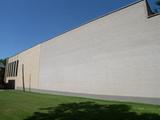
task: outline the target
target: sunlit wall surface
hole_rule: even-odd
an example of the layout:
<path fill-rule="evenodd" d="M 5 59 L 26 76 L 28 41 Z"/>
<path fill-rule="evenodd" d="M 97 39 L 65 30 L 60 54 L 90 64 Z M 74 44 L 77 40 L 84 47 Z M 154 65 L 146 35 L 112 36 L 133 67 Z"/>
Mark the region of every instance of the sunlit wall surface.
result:
<path fill-rule="evenodd" d="M 22 78 L 24 77 L 26 88 L 46 90 L 68 92 L 90 94 L 102 95 L 125 96 L 139 97 L 158 98 L 160 99 L 160 38 L 160 17 L 159 15 L 149 18 L 147 12 L 146 3 L 145 1 L 141 1 L 122 9 L 81 26 L 50 40 L 40 44 L 13 57 L 9 58 L 8 62 L 19 60 L 18 74 L 17 77 L 7 77 L 6 81 L 12 79 L 16 79 L 16 88 L 22 88 Z M 24 64 L 24 74 L 22 74 L 22 64 Z"/>

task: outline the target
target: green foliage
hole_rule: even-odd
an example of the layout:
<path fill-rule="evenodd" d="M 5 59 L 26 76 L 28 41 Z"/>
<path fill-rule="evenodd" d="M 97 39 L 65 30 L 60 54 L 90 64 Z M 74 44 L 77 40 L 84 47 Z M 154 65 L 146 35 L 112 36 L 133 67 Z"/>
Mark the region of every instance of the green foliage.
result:
<path fill-rule="evenodd" d="M 6 63 L 6 59 L 0 59 L 0 64 L 4 65 L 5 67 Z"/>
<path fill-rule="evenodd" d="M 156 3 L 156 4 L 160 6 L 160 0 L 157 0 Z"/>

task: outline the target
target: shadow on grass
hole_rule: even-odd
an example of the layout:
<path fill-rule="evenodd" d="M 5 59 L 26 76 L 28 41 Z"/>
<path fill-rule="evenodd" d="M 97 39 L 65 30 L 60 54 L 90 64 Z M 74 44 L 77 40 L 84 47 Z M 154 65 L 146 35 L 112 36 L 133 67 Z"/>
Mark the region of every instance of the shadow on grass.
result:
<path fill-rule="evenodd" d="M 131 112 L 130 110 L 131 108 L 127 105 L 121 104 L 105 105 L 101 105 L 91 102 L 80 102 L 82 103 L 77 103 L 61 104 L 58 106 L 54 108 L 50 107 L 51 108 L 40 109 L 45 111 L 43 112 L 36 112 L 30 117 L 24 120 L 160 120 L 160 116 L 157 114 L 150 114 L 148 113 L 144 114 L 140 114 L 140 115 L 135 112 Z"/>

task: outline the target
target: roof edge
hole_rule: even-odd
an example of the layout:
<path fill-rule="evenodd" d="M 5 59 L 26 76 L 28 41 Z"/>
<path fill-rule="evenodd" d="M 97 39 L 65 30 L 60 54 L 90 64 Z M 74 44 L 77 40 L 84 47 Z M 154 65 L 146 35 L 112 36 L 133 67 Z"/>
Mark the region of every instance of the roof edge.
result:
<path fill-rule="evenodd" d="M 147 0 L 138 0 L 134 2 L 127 5 L 114 10 L 106 13 L 97 17 L 90 20 L 79 25 L 66 30 L 61 33 L 60 33 L 55 36 L 45 40 L 39 43 L 34 45 L 31 47 L 23 50 L 19 52 L 14 55 L 7 57 L 5 58 L 10 58 L 18 55 L 32 48 L 44 43 L 54 39 L 55 38 L 56 38 L 66 33 L 74 30 L 80 27 L 88 24 L 92 22 L 102 18 L 106 16 L 110 15 L 114 13 L 122 10 L 134 5 L 139 3 L 143 1 L 147 2 L 145 1 Z"/>

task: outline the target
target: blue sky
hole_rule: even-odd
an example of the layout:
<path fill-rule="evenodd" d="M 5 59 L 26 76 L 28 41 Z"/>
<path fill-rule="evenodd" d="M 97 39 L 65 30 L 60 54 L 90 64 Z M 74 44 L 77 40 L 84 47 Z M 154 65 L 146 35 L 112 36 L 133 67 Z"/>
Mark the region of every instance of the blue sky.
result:
<path fill-rule="evenodd" d="M 67 30 L 69 30 L 79 25 L 113 10 L 117 9 L 130 3 L 137 1 L 138 0 L 0 0 L 0 54 L 0 58 L 4 58 L 10 56 L 11 56 L 17 53 L 33 46 L 39 43 L 54 37 L 62 33 Z"/>

